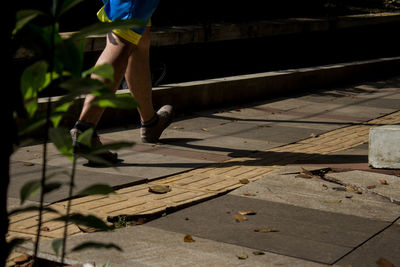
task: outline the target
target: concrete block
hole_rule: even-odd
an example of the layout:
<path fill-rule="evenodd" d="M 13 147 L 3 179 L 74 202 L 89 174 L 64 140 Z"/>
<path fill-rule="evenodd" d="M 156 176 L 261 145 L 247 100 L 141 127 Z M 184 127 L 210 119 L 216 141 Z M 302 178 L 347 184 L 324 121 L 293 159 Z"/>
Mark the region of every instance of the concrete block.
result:
<path fill-rule="evenodd" d="M 386 126 L 374 127 L 370 129 L 369 142 L 369 163 L 371 167 L 377 168 L 381 168 L 400 169 L 400 125 L 384 125 Z"/>

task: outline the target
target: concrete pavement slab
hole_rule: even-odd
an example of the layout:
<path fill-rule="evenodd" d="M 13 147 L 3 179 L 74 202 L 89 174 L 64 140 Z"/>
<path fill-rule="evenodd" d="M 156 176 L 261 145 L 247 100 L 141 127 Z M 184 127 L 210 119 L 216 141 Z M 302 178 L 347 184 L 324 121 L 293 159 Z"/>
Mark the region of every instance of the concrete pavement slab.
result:
<path fill-rule="evenodd" d="M 144 266 L 237 266 L 294 266 L 315 267 L 324 266 L 324 265 L 282 255 L 271 253 L 264 251 L 262 255 L 253 255 L 255 249 L 224 243 L 202 238 L 198 236 L 193 235 L 194 242 L 187 243 L 182 240 L 187 233 L 177 233 L 147 226 L 135 226 L 115 230 L 114 232 L 100 233 L 93 233 L 89 235 L 72 237 L 68 239 L 67 245 L 69 249 L 89 240 L 94 242 L 115 243 L 123 249 L 123 252 L 112 250 L 99 249 L 68 253 L 67 262 L 70 263 L 95 262 L 97 266 L 102 266 L 108 262 L 113 266 L 119 267 Z M 41 257 L 53 260 L 57 259 L 51 247 L 51 241 L 42 241 L 40 245 L 41 249 Z M 247 259 L 242 260 L 237 257 L 243 254 L 248 255 Z M 29 244 L 25 245 L 29 250 Z"/>
<path fill-rule="evenodd" d="M 400 204 L 400 181 L 399 177 L 391 175 L 387 175 L 375 173 L 360 171 L 355 170 L 355 171 L 340 173 L 329 174 L 329 177 L 335 178 L 341 183 L 345 185 L 349 185 L 358 188 L 364 192 L 370 192 L 385 198 L 389 201 L 395 203 Z M 400 215 L 400 212 L 397 214 Z"/>
<path fill-rule="evenodd" d="M 134 175 L 112 174 L 112 175 L 102 172 L 94 172 L 89 169 L 91 168 L 83 169 L 77 168 L 76 173 L 75 186 L 74 190 L 75 194 L 89 186 L 100 183 L 109 185 L 115 187 L 122 185 L 133 184 L 145 180 L 143 177 L 133 176 Z M 10 165 L 11 169 L 10 174 L 13 179 L 11 179 L 8 191 L 8 196 L 14 198 L 20 198 L 20 191 L 24 184 L 33 180 L 40 180 L 42 173 L 42 164 L 36 164 L 30 165 L 32 162 L 25 162 L 13 161 Z M 46 194 L 44 201 L 50 203 L 62 200 L 68 198 L 68 189 L 69 177 L 67 174 L 71 173 L 71 167 L 51 166 L 47 166 L 47 171 L 48 177 L 52 177 L 50 182 L 59 182 L 64 185 L 56 191 Z M 39 194 L 36 194 L 29 199 L 33 201 L 39 201 Z"/>
<path fill-rule="evenodd" d="M 350 251 L 359 244 L 363 242 L 389 224 L 381 221 L 371 220 L 355 216 L 339 214 L 318 210 L 302 208 L 289 205 L 231 195 L 228 195 L 191 207 L 150 222 L 148 225 L 166 230 L 187 234 L 218 241 L 295 257 L 327 264 L 332 264 Z M 239 222 L 234 216 L 241 210 L 251 210 L 257 214 L 245 216 L 247 220 Z M 261 233 L 256 229 L 276 228 L 278 232 Z"/>
<path fill-rule="evenodd" d="M 235 190 L 229 194 L 240 196 L 246 196 L 256 199 L 269 201 L 323 211 L 357 216 L 374 220 L 380 220 L 388 222 L 392 222 L 397 219 L 400 213 L 400 206 L 390 202 L 386 199 L 376 195 L 367 193 L 359 194 L 347 191 L 346 187 L 317 178 L 296 178 L 302 170 L 302 165 L 298 166 L 287 166 L 268 174 L 260 179 Z M 328 173 L 327 176 L 342 177 L 346 177 L 351 180 L 354 176 L 346 172 L 344 173 Z M 310 170 L 325 168 L 322 164 L 316 168 L 309 165 L 305 169 Z M 362 172 L 363 174 L 370 175 L 369 173 Z M 382 175 L 376 174 L 380 177 Z"/>
<path fill-rule="evenodd" d="M 359 248 L 343 258 L 337 264 L 341 266 L 366 267 L 371 267 L 380 266 L 377 262 L 387 262 L 387 264 L 382 266 L 400 266 L 400 225 L 394 224 L 388 228 L 378 235 L 375 236 L 360 246 Z"/>

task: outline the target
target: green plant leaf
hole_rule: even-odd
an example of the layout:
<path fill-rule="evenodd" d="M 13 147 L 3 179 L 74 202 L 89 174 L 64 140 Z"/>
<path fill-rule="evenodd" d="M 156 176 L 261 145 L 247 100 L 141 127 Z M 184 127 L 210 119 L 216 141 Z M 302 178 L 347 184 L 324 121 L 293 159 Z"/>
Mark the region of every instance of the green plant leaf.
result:
<path fill-rule="evenodd" d="M 50 139 L 61 153 L 66 156 L 70 159 L 72 160 L 73 151 L 72 138 L 68 130 L 64 128 L 51 128 L 49 131 L 49 135 Z"/>
<path fill-rule="evenodd" d="M 109 108 L 129 109 L 133 109 L 138 107 L 138 104 L 136 100 L 131 96 L 127 94 L 112 94 L 114 95 L 109 95 L 97 97 L 93 100 L 91 102 L 92 105 L 98 106 L 104 108 L 108 107 Z"/>
<path fill-rule="evenodd" d="M 100 65 L 97 65 L 82 73 L 82 78 L 88 77 L 89 75 L 94 74 L 95 74 L 103 78 L 112 82 L 114 81 L 114 69 L 112 65 L 110 64 L 104 64 Z"/>
<path fill-rule="evenodd" d="M 51 244 L 52 248 L 56 255 L 57 257 L 59 254 L 60 248 L 62 247 L 64 242 L 64 238 L 60 238 L 58 239 L 54 239 Z"/>
<path fill-rule="evenodd" d="M 57 182 L 54 182 L 50 183 L 46 183 L 44 187 L 44 194 L 45 194 L 49 193 L 58 189 L 62 186 L 62 183 Z"/>
<path fill-rule="evenodd" d="M 89 241 L 81 244 L 75 247 L 70 251 L 75 252 L 87 249 L 116 249 L 116 250 L 121 252 L 123 251 L 118 245 L 111 243 L 102 243 Z"/>
<path fill-rule="evenodd" d="M 21 93 L 25 100 L 37 97 L 37 92 L 43 89 L 49 85 L 49 81 L 46 75 L 48 68 L 48 64 L 45 60 L 40 60 L 27 67 L 23 72 L 21 76 Z"/>
<path fill-rule="evenodd" d="M 62 70 L 70 73 L 74 77 L 81 77 L 82 70 L 83 66 L 83 55 L 84 55 L 83 51 L 85 40 L 74 41 L 70 39 L 66 39 L 59 42 L 56 48 L 55 52 L 56 62 L 62 63 Z"/>
<path fill-rule="evenodd" d="M 85 38 L 89 35 L 97 35 L 106 34 L 110 32 L 115 29 L 128 29 L 136 26 L 138 27 L 142 27 L 147 25 L 147 22 L 145 21 L 140 20 L 136 19 L 131 19 L 133 20 L 119 20 L 111 22 L 103 23 L 104 22 L 99 22 L 88 26 L 82 29 L 71 36 L 72 39 L 81 39 Z"/>
<path fill-rule="evenodd" d="M 28 23 L 35 18 L 41 15 L 45 15 L 42 11 L 33 9 L 28 9 L 30 10 L 23 10 L 17 11 L 16 16 L 16 24 L 14 29 L 12 33 L 14 35 Z"/>
<path fill-rule="evenodd" d="M 92 146 L 92 138 L 94 133 L 94 129 L 93 128 L 89 128 L 89 129 L 85 131 L 81 134 L 78 137 L 78 142 L 87 146 L 90 147 Z"/>
<path fill-rule="evenodd" d="M 37 193 L 39 189 L 41 186 L 41 180 L 33 180 L 24 184 L 20 191 L 20 203 L 21 205 L 30 197 Z"/>
<path fill-rule="evenodd" d="M 60 105 L 56 107 L 54 111 L 57 113 L 61 114 L 60 115 L 56 115 L 51 117 L 51 121 L 52 121 L 54 127 L 57 128 L 59 125 L 61 121 L 64 116 L 64 114 L 67 114 L 67 112 L 72 105 L 74 103 L 71 101 L 72 102 L 67 102 Z"/>
<path fill-rule="evenodd" d="M 108 185 L 104 184 L 94 184 L 96 185 L 92 185 L 84 189 L 78 193 L 79 196 L 98 195 L 98 194 L 102 195 L 106 195 L 116 193 L 114 189 Z"/>
<path fill-rule="evenodd" d="M 104 221 L 97 217 L 92 215 L 85 215 L 77 213 L 73 213 L 68 215 L 63 216 L 53 219 L 53 220 L 57 221 L 61 221 L 65 222 L 66 221 L 74 223 L 78 225 L 81 225 L 93 228 L 99 231 L 109 231 L 114 229 L 114 227 L 110 226 L 107 225 Z"/>
<path fill-rule="evenodd" d="M 100 81 L 95 79 L 91 79 L 90 77 L 87 77 L 83 78 L 73 78 L 66 80 L 68 81 L 63 82 L 59 85 L 61 89 L 62 88 L 68 90 L 69 92 L 59 100 L 59 103 L 64 103 L 73 101 L 76 97 L 78 97 L 82 95 L 88 94 L 94 91 L 102 89 L 106 87 L 105 84 Z"/>

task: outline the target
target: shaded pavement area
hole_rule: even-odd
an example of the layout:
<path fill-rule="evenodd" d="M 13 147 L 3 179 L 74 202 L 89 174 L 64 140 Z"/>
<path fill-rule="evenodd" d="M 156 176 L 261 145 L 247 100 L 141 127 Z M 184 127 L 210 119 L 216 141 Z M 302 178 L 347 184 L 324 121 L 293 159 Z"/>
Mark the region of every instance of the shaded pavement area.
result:
<path fill-rule="evenodd" d="M 368 134 L 371 127 L 400 123 L 400 76 L 385 80 L 361 83 L 340 88 L 324 89 L 311 93 L 220 109 L 180 114 L 155 145 L 141 143 L 137 126 L 100 131 L 104 143 L 124 140 L 137 142 L 130 148 L 118 152 L 123 161 L 117 168 L 96 168 L 85 166 L 83 160 L 78 162 L 75 192 L 93 183 L 105 183 L 117 188 L 117 195 L 78 198 L 73 201 L 72 210 L 115 219 L 124 214 L 134 224 L 136 217 L 154 215 L 150 221 L 104 233 L 85 233 L 75 225 L 69 225 L 69 248 L 86 240 L 114 242 L 125 251 L 101 250 L 69 253 L 67 258 L 70 263 L 93 261 L 99 266 L 109 261 L 112 266 L 290 266 L 379 266 L 376 262 L 389 262 L 398 267 L 400 262 L 400 170 L 376 170 L 368 167 Z M 9 209 L 18 207 L 20 189 L 25 182 L 41 177 L 42 145 L 21 147 L 11 158 L 11 182 L 9 190 Z M 20 236 L 30 238 L 35 234 L 36 215 L 32 213 L 11 217 L 10 237 Z M 49 231 L 44 231 L 40 248 L 42 257 L 55 260 L 51 247 L 51 240 L 60 237 L 63 227 L 49 219 L 44 222 Z M 70 163 L 50 144 L 48 167 L 49 174 L 70 171 Z M 61 211 L 66 207 L 67 187 L 46 196 L 45 202 Z M 168 185 L 172 190 L 165 194 L 153 194 L 147 189 L 153 185 Z M 184 235 L 191 235 L 196 242 L 183 242 Z M 66 176 L 60 175 L 53 178 L 66 181 Z M 30 202 L 37 202 L 39 198 L 33 197 Z"/>

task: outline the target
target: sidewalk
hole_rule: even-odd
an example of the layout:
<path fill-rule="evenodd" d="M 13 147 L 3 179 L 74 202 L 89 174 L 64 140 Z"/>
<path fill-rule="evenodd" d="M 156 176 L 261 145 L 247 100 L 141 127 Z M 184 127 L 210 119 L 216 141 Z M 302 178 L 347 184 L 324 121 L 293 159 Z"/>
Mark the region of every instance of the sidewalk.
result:
<path fill-rule="evenodd" d="M 85 233 L 75 225 L 70 225 L 68 243 L 70 247 L 87 240 L 113 242 L 119 245 L 125 251 L 103 250 L 70 253 L 67 258 L 70 263 L 94 261 L 98 267 L 109 261 L 112 266 L 278 266 L 377 266 L 376 262 L 382 257 L 396 266 L 400 265 L 400 170 L 371 170 L 368 166 L 368 135 L 370 127 L 400 123 L 400 76 L 391 79 L 360 84 L 218 110 L 212 110 L 190 114 L 180 114 L 164 134 L 158 145 L 142 144 L 139 140 L 139 128 L 131 127 L 108 130 L 101 133 L 103 142 L 127 140 L 137 142 L 133 147 L 119 152 L 123 162 L 116 168 L 91 168 L 83 165 L 84 161 L 78 162 L 76 192 L 92 183 L 107 183 L 117 188 L 118 195 L 85 197 L 73 200 L 73 210 L 106 218 L 115 218 L 126 214 L 135 224 L 141 224 L 139 215 L 149 218 L 153 214 L 155 219 L 141 225 L 132 226 L 105 233 Z M 20 148 L 13 156 L 11 162 L 11 184 L 9 190 L 10 209 L 18 207 L 20 187 L 26 182 L 40 177 L 41 165 L 41 145 Z M 11 218 L 10 237 L 21 236 L 31 238 L 35 233 L 36 215 L 24 213 Z M 47 213 L 40 250 L 44 258 L 55 259 L 51 247 L 51 239 L 62 237 L 62 223 L 51 222 Z M 70 163 L 49 145 L 49 174 L 69 169 Z M 65 210 L 66 187 L 46 196 L 45 201 L 60 211 Z M 172 190 L 165 194 L 154 194 L 148 191 L 149 185 L 168 185 Z M 303 170 L 319 170 L 330 167 L 329 173 L 314 172 L 312 176 Z M 241 210 L 254 211 L 256 215 L 235 216 Z M 195 242 L 183 242 L 184 235 L 192 235 Z M 262 251 L 264 255 L 254 255 L 253 251 Z M 237 257 L 245 254 L 249 257 L 243 260 Z M 389 185 L 380 184 L 384 178 Z M 268 232 L 272 227 L 278 232 Z M 53 179 L 66 179 L 61 176 Z"/>

